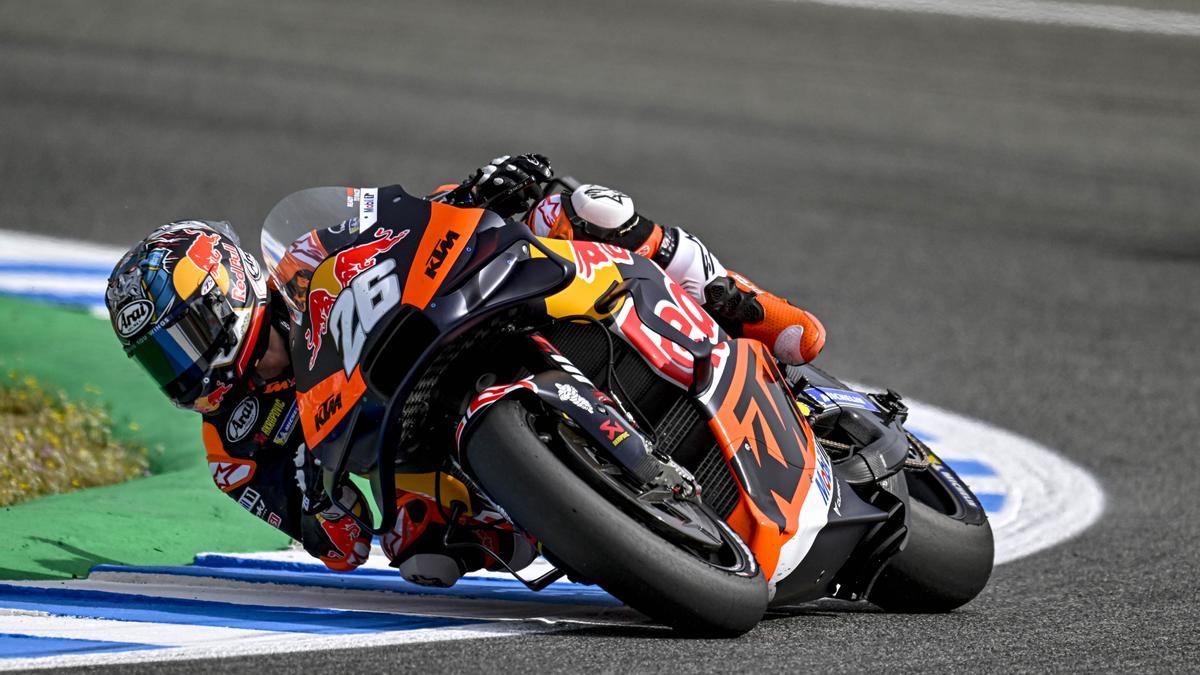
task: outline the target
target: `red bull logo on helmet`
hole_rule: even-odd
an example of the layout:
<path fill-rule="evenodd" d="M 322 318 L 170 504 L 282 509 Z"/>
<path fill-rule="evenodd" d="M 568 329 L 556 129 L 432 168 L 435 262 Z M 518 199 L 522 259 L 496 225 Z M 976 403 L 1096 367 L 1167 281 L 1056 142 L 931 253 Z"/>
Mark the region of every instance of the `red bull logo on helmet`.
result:
<path fill-rule="evenodd" d="M 377 256 L 391 249 L 408 235 L 410 230 L 393 233 L 391 229 L 377 228 L 372 241 L 352 247 L 338 253 L 320 265 L 313 275 L 308 294 L 308 310 L 311 328 L 304 334 L 310 354 L 309 369 L 313 368 L 325 335 L 328 331 L 329 314 L 337 297 L 356 276 L 375 265 Z"/>
<path fill-rule="evenodd" d="M 195 236 L 184 255 L 178 260 L 172 273 L 172 280 L 176 291 L 181 298 L 188 298 L 200 288 L 206 278 L 211 276 L 224 293 L 229 291 L 230 277 L 228 270 L 222 265 L 223 257 L 220 248 L 221 238 L 219 234 L 200 230 L 184 229 L 183 234 Z M 244 301 L 244 284 L 242 289 Z"/>

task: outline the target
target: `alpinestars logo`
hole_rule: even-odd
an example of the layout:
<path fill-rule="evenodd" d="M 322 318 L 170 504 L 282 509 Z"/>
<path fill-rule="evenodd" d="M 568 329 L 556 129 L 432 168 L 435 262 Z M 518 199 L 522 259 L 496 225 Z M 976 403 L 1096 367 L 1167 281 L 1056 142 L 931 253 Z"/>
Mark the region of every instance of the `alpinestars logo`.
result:
<path fill-rule="evenodd" d="M 584 194 L 593 199 L 608 199 L 622 206 L 629 197 L 625 194 L 610 188 L 599 186 L 595 186 L 584 189 Z"/>
<path fill-rule="evenodd" d="M 448 231 L 445 237 L 435 245 L 433 251 L 429 257 L 426 264 L 425 275 L 431 279 L 436 279 L 439 270 L 453 248 L 454 242 L 458 240 L 460 235 L 453 231 Z"/>

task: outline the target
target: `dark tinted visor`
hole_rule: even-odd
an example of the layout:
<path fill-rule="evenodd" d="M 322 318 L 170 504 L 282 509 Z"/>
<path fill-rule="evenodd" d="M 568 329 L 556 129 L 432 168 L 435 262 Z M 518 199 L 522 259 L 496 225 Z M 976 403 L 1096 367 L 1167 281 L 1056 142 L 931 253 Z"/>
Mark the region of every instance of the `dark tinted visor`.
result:
<path fill-rule="evenodd" d="M 152 330 L 129 348 L 129 355 L 143 367 L 176 405 L 188 407 L 201 396 L 205 387 L 204 378 L 209 375 L 213 361 L 228 345 L 228 329 L 236 320 L 236 315 L 222 293 L 216 288 L 205 296 L 198 294 L 173 308 Z"/>

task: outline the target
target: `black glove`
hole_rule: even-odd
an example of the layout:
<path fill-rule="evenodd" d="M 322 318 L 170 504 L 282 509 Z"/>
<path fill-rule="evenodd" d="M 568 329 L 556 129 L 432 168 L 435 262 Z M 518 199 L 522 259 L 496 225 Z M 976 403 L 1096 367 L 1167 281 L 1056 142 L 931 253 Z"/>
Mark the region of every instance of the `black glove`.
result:
<path fill-rule="evenodd" d="M 491 163 L 477 170 L 464 184 L 470 188 L 473 205 L 491 210 L 506 218 L 529 211 L 544 195 L 544 185 L 554 177 L 548 158 L 539 154 L 524 154 L 515 157 L 506 155 L 493 159 Z"/>

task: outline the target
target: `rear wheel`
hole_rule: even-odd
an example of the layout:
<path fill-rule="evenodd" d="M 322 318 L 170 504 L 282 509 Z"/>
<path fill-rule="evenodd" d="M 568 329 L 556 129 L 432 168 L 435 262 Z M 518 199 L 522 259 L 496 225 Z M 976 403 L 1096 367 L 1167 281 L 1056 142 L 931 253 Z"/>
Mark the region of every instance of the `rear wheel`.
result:
<path fill-rule="evenodd" d="M 754 628 L 767 607 L 767 588 L 762 572 L 750 555 L 743 564 L 713 561 L 664 538 L 624 510 L 596 491 L 546 446 L 531 427 L 527 411 L 516 401 L 500 401 L 488 409 L 467 444 L 467 456 L 471 469 L 491 498 L 495 499 L 521 527 L 537 537 L 544 547 L 575 573 L 599 585 L 630 606 L 663 623 L 694 635 L 735 636 Z M 742 549 L 746 548 L 719 518 L 717 526 L 734 541 L 729 543 Z"/>
<path fill-rule="evenodd" d="M 988 581 L 993 567 L 994 545 L 991 527 L 985 517 L 978 524 L 962 517 L 961 511 L 948 508 L 947 494 L 935 495 L 928 482 L 914 476 L 910 477 L 909 534 L 905 549 L 892 558 L 872 587 L 868 600 L 886 610 L 896 612 L 921 613 L 947 612 L 966 604 L 980 593 Z"/>

